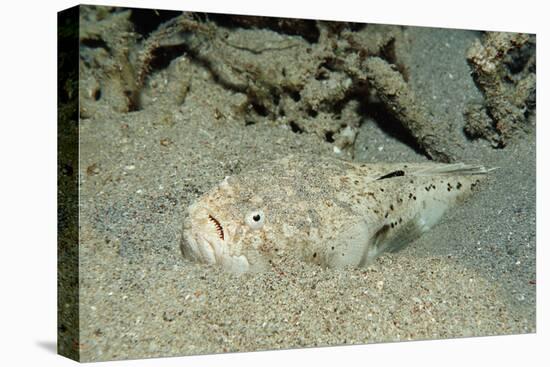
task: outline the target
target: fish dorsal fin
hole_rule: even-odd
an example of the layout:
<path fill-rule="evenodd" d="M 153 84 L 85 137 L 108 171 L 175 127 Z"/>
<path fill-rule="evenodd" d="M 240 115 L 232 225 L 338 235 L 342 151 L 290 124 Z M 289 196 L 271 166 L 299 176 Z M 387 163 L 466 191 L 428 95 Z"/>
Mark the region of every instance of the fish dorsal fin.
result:
<path fill-rule="evenodd" d="M 462 163 L 456 163 L 452 164 L 439 164 L 428 167 L 425 167 L 417 171 L 411 172 L 412 175 L 417 176 L 423 176 L 446 175 L 469 175 L 486 174 L 495 169 L 496 168 L 488 169 L 482 165 L 470 165 Z"/>
<path fill-rule="evenodd" d="M 484 175 L 498 168 L 492 168 L 488 169 L 482 165 L 471 165 L 462 163 L 444 164 L 437 164 L 433 163 L 431 164 L 418 164 L 400 165 L 401 168 L 396 167 L 388 170 L 387 172 L 382 171 L 380 176 L 374 179 L 375 181 L 387 179 L 392 179 L 407 176 L 413 176 L 424 177 L 435 176 Z"/>

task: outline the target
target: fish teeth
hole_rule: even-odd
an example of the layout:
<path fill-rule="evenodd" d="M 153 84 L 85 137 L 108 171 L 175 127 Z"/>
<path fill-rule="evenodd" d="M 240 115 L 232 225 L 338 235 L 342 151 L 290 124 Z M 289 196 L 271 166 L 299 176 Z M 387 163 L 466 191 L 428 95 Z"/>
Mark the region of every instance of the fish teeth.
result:
<path fill-rule="evenodd" d="M 208 218 L 215 226 L 218 234 L 218 235 L 221 240 L 224 240 L 224 233 L 223 228 L 217 219 L 212 216 L 209 213 Z"/>

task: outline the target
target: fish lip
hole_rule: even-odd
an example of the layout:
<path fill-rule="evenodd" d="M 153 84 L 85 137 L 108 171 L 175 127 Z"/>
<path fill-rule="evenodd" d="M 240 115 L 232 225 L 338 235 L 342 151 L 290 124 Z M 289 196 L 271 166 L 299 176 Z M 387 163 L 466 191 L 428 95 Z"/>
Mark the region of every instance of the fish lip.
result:
<path fill-rule="evenodd" d="M 218 254 L 217 247 L 209 241 L 208 240 L 204 235 L 200 234 L 198 234 L 199 239 L 201 242 L 201 246 L 198 246 L 199 251 L 202 255 L 201 259 L 205 260 L 206 263 L 211 264 L 215 264 L 217 261 Z"/>
<path fill-rule="evenodd" d="M 243 255 L 231 255 L 226 248 L 221 247 L 224 245 L 223 241 L 214 241 L 212 242 L 203 235 L 198 234 L 203 245 L 199 247 L 202 255 L 202 259 L 208 264 L 216 264 L 220 265 L 227 270 L 236 274 L 241 274 L 249 271 L 251 265 L 250 264 L 247 257 Z"/>
<path fill-rule="evenodd" d="M 235 255 L 231 255 L 227 248 L 225 241 L 219 240 L 216 237 L 215 241 L 210 241 L 203 236 L 201 236 L 204 244 L 209 246 L 211 256 L 209 264 L 216 264 L 221 266 L 225 269 L 236 274 L 241 274 L 247 272 L 250 268 L 250 264 L 247 257 L 241 254 Z"/>

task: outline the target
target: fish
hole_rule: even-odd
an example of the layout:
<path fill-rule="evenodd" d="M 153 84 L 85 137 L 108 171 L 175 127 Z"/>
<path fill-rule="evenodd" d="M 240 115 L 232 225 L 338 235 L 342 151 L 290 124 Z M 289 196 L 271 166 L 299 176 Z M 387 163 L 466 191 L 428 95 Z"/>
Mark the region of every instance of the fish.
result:
<path fill-rule="evenodd" d="M 445 212 L 471 195 L 491 170 L 482 165 L 472 165 L 461 163 L 363 163 L 327 156 L 295 154 L 267 162 L 244 172 L 227 177 L 192 203 L 185 212 L 180 248 L 184 257 L 190 261 L 217 265 L 228 271 L 239 274 L 252 271 L 267 271 L 286 259 L 305 261 L 327 268 L 364 267 L 373 263 L 374 259 L 385 252 L 395 252 L 419 237 L 439 222 Z"/>

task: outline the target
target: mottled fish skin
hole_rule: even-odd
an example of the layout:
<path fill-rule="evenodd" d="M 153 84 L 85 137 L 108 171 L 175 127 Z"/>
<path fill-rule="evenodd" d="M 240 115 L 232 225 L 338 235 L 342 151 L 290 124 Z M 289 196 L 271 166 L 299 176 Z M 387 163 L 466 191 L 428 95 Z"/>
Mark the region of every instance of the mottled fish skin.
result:
<path fill-rule="evenodd" d="M 226 269 L 237 273 L 268 270 L 275 259 L 293 257 L 328 267 L 363 266 L 370 264 L 378 255 L 386 251 L 395 251 L 418 237 L 436 224 L 446 210 L 469 195 L 490 170 L 480 166 L 461 164 L 417 163 L 363 164 L 334 158 L 305 155 L 293 155 L 263 165 L 247 172 L 226 178 L 189 207 L 184 220 L 181 247 L 185 257 L 195 261 L 221 265 Z"/>

